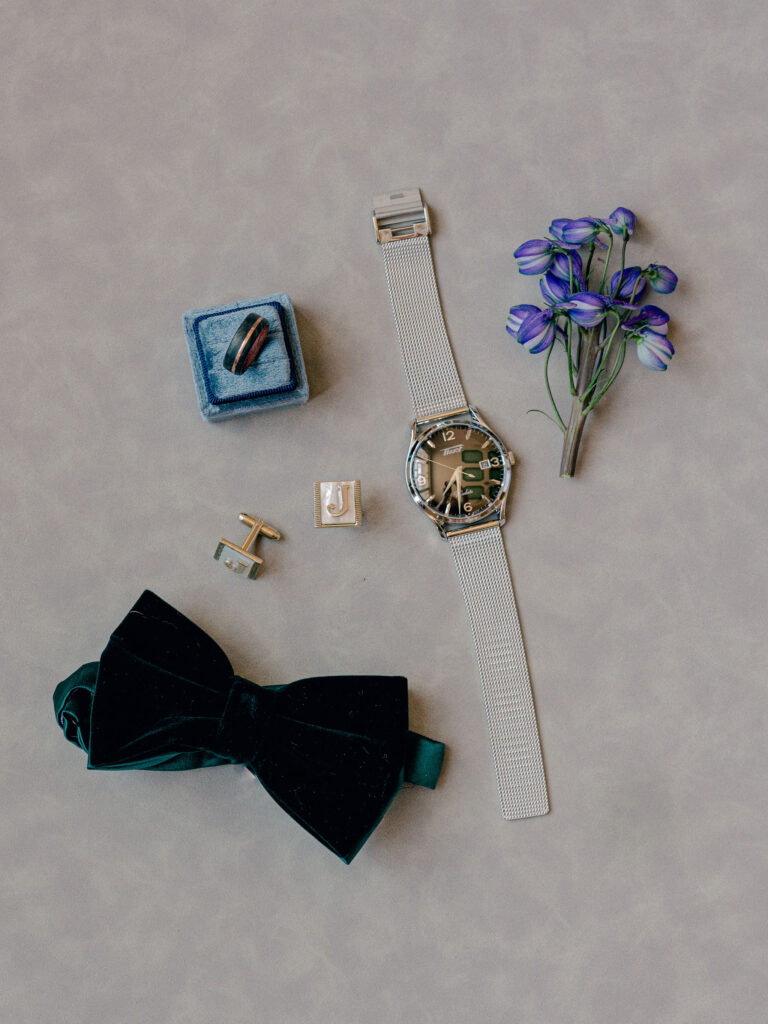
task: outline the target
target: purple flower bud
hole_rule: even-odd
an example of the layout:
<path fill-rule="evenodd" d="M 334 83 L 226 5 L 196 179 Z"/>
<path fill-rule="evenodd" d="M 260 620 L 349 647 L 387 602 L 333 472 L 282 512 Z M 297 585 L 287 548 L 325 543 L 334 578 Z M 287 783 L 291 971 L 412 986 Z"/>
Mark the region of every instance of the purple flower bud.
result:
<path fill-rule="evenodd" d="M 569 283 L 571 276 L 571 265 L 573 269 L 573 277 L 574 285 L 582 289 L 584 285 L 583 276 L 583 265 L 580 255 L 576 251 L 568 253 L 559 252 L 554 255 L 553 262 L 550 273 L 564 281 Z"/>
<path fill-rule="evenodd" d="M 636 217 L 634 213 L 627 208 L 619 207 L 613 211 L 607 219 L 607 222 L 614 234 L 623 236 L 628 238 L 633 234 L 636 224 Z"/>
<path fill-rule="evenodd" d="M 665 335 L 657 332 L 645 326 L 631 336 L 637 343 L 637 353 L 639 359 L 648 369 L 665 371 L 674 353 L 674 348 Z"/>
<path fill-rule="evenodd" d="M 522 325 L 530 315 L 541 311 L 537 306 L 529 304 L 521 304 L 511 308 L 507 317 L 506 330 L 517 341 L 518 334 Z"/>
<path fill-rule="evenodd" d="M 645 269 L 645 275 L 652 289 L 657 292 L 667 294 L 673 292 L 677 286 L 678 280 L 677 275 L 669 268 L 663 265 L 651 264 Z"/>
<path fill-rule="evenodd" d="M 534 354 L 544 351 L 550 347 L 555 337 L 556 328 L 553 311 L 549 310 L 539 311 L 527 317 L 518 333 L 517 341 L 530 352 Z"/>
<path fill-rule="evenodd" d="M 642 271 L 640 266 L 626 268 L 622 271 L 615 272 L 611 277 L 609 291 L 616 299 L 626 302 L 637 300 L 642 296 L 646 289 L 645 281 L 642 277 Z"/>
<path fill-rule="evenodd" d="M 571 219 L 565 218 L 559 218 L 552 221 L 549 228 L 549 231 L 553 238 L 562 244 L 567 244 L 563 235 L 563 229 L 568 225 L 572 223 Z"/>
<path fill-rule="evenodd" d="M 611 306 L 611 301 L 599 293 L 583 291 L 573 295 L 570 300 L 565 306 L 569 316 L 574 323 L 584 327 L 591 327 L 600 323 L 605 317 Z"/>
<path fill-rule="evenodd" d="M 525 242 L 515 250 L 514 257 L 517 261 L 519 272 L 525 275 L 538 275 L 548 270 L 552 263 L 554 252 L 554 245 L 551 241 L 543 239 L 534 239 Z"/>
<path fill-rule="evenodd" d="M 655 332 L 662 334 L 666 334 L 669 322 L 669 315 L 658 307 L 651 305 L 645 305 L 638 312 L 634 313 L 623 322 L 622 329 L 628 331 L 648 326 L 652 328 Z"/>
<path fill-rule="evenodd" d="M 599 225 L 591 218 L 582 218 L 573 220 L 562 226 L 561 230 L 563 242 L 569 245 L 581 245 L 593 241 L 598 233 Z"/>
<path fill-rule="evenodd" d="M 544 298 L 548 305 L 553 306 L 558 306 L 567 300 L 571 293 L 570 285 L 568 280 L 564 280 L 554 274 L 551 271 L 546 273 L 539 283 L 540 289 Z"/>

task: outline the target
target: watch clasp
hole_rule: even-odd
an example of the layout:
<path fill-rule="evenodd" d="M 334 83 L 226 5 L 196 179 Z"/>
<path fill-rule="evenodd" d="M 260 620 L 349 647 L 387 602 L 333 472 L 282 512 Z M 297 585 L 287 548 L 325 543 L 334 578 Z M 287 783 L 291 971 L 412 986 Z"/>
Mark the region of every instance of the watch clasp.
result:
<path fill-rule="evenodd" d="M 373 224 L 377 242 L 381 244 L 397 240 L 420 237 L 427 237 L 432 233 L 428 210 L 418 187 L 374 195 Z"/>

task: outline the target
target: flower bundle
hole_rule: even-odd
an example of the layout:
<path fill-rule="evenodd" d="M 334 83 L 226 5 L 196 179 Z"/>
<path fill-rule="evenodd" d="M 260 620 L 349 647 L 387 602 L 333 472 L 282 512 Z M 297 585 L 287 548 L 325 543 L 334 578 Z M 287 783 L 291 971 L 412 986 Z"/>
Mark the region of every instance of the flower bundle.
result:
<path fill-rule="evenodd" d="M 588 416 L 615 381 L 623 365 L 628 345 L 634 344 L 640 362 L 649 369 L 665 371 L 675 351 L 667 336 L 670 316 L 655 305 L 640 305 L 647 288 L 662 294 L 673 292 L 678 278 L 668 267 L 653 263 L 644 268 L 626 265 L 626 248 L 637 224 L 634 212 L 620 206 L 607 218 L 557 219 L 551 222 L 548 238 L 527 240 L 513 252 L 521 275 L 539 276 L 544 305 L 521 304 L 510 309 L 505 330 L 532 354 L 547 352 L 544 364 L 545 382 L 554 417 L 544 412 L 565 434 L 560 477 L 574 476 L 582 433 Z M 568 425 L 564 421 L 553 396 L 549 378 L 549 361 L 556 345 L 565 351 L 572 404 Z M 610 274 L 610 263 L 615 254 L 614 236 L 621 245 L 617 268 Z"/>

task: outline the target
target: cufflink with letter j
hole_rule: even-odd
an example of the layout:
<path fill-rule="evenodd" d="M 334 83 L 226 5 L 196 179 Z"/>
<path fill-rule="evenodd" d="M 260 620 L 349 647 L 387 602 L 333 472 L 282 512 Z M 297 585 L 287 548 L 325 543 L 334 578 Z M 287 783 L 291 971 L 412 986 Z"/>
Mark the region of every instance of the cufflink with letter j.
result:
<path fill-rule="evenodd" d="M 335 481 L 315 482 L 314 487 L 315 494 L 314 523 L 316 527 L 361 526 L 362 520 L 361 481 L 353 480 Z"/>
<path fill-rule="evenodd" d="M 239 514 L 239 520 L 250 528 L 249 532 L 243 543 L 239 546 L 221 537 L 213 557 L 217 560 L 221 560 L 224 554 L 223 562 L 226 567 L 235 573 L 243 575 L 250 579 L 254 579 L 258 573 L 263 561 L 250 549 L 260 534 L 275 540 L 281 539 L 281 534 L 262 519 L 258 519 L 246 514 Z"/>

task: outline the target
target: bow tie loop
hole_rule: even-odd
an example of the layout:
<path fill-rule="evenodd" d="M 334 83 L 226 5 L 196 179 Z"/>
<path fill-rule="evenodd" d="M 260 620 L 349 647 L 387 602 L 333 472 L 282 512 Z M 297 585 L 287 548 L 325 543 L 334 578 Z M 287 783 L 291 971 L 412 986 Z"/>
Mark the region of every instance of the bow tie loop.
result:
<path fill-rule="evenodd" d="M 274 708 L 274 695 L 269 688 L 261 687 L 240 676 L 235 675 L 220 720 L 214 743 L 217 753 L 233 763 L 251 764 L 256 759 Z"/>

